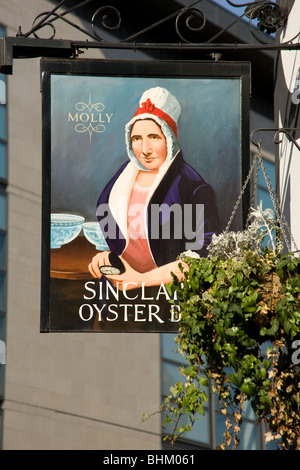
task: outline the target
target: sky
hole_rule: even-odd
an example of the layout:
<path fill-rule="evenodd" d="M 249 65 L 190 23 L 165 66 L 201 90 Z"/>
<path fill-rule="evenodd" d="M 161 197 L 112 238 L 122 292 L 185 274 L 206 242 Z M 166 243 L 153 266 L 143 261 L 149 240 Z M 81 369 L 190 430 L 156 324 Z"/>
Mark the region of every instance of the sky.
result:
<path fill-rule="evenodd" d="M 227 10 L 231 12 L 237 16 L 240 16 L 244 11 L 245 7 L 237 8 L 239 7 L 234 7 L 228 4 L 226 0 L 211 0 L 215 3 L 223 7 Z M 240 4 L 244 4 L 248 1 L 245 1 L 247 0 L 241 1 L 236 0 L 232 2 L 236 4 L 236 5 Z"/>

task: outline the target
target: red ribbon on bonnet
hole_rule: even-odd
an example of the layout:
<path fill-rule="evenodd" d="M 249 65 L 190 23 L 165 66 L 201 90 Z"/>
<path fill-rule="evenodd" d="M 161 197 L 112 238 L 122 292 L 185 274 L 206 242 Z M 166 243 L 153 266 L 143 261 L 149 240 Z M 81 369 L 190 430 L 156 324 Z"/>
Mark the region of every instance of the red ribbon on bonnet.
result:
<path fill-rule="evenodd" d="M 166 123 L 171 129 L 176 137 L 177 137 L 177 126 L 174 120 L 166 113 L 160 109 L 156 107 L 154 103 L 151 102 L 150 98 L 148 98 L 137 111 L 134 116 L 147 113 L 147 114 L 151 114 L 155 115 L 165 121 Z"/>

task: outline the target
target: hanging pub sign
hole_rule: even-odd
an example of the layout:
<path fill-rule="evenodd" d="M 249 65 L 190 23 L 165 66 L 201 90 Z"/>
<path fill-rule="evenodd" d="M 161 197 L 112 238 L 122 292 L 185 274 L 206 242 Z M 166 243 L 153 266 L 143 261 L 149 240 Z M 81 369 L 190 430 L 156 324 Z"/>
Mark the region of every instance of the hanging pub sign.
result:
<path fill-rule="evenodd" d="M 250 68 L 248 63 L 206 62 L 75 60 L 41 59 L 43 130 L 43 186 L 41 324 L 41 332 L 177 332 L 180 310 L 169 295 L 167 285 L 173 280 L 172 275 L 183 276 L 179 266 L 181 254 L 205 257 L 212 235 L 224 229 L 233 210 L 249 165 L 249 116 Z M 244 216 L 242 207 L 233 221 L 232 229 L 241 229 Z"/>

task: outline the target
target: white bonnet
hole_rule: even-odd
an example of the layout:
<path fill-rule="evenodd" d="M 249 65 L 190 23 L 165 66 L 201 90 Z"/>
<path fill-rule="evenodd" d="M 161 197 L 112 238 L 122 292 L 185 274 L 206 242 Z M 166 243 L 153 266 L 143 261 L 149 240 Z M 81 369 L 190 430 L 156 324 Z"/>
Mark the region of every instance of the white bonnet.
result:
<path fill-rule="evenodd" d="M 134 116 L 125 126 L 125 138 L 127 150 L 130 159 L 134 161 L 139 168 L 145 169 L 138 161 L 131 147 L 131 141 L 130 136 L 132 127 L 135 121 L 143 119 L 151 119 L 157 122 L 166 138 L 167 146 L 168 151 L 166 161 L 172 160 L 179 149 L 177 138 L 177 125 L 181 112 L 181 107 L 177 99 L 167 89 L 160 87 L 155 87 L 145 91 L 139 101 L 139 107 Z"/>

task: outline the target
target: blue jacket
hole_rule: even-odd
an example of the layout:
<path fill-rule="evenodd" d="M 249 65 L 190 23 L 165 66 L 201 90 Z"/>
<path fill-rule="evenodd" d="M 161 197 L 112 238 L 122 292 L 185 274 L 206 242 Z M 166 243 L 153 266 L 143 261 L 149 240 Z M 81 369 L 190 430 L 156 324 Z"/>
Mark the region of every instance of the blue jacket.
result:
<path fill-rule="evenodd" d="M 181 152 L 179 152 L 156 187 L 149 202 L 147 209 L 148 241 L 153 258 L 157 266 L 163 265 L 176 260 L 177 256 L 190 248 L 204 258 L 207 254 L 207 248 L 214 233 L 218 233 L 220 229 L 218 212 L 213 189 L 184 159 Z M 126 161 L 105 187 L 97 202 L 97 216 L 103 232 L 107 232 L 107 223 L 115 224 L 115 234 L 107 234 L 106 240 L 110 250 L 121 256 L 126 246 L 126 239 L 108 206 L 110 193 L 117 180 L 130 162 Z M 98 207 L 104 204 L 108 207 L 107 213 L 99 215 Z M 179 207 L 182 207 L 181 217 Z"/>

